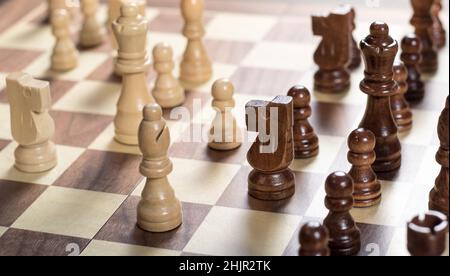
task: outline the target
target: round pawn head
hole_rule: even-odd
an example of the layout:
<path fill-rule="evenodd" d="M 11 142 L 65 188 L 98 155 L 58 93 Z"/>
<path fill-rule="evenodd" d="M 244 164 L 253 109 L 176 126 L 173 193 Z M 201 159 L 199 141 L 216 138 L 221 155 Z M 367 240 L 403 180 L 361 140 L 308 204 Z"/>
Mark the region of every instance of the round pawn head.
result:
<path fill-rule="evenodd" d="M 353 181 L 351 177 L 347 173 L 343 172 L 334 172 L 327 177 L 325 185 L 325 188 L 327 196 L 333 198 L 339 198 L 352 197 L 354 189 L 353 185 Z"/>
<path fill-rule="evenodd" d="M 355 153 L 368 153 L 373 152 L 376 144 L 376 138 L 372 131 L 362 128 L 358 128 L 351 133 L 348 138 L 348 146 L 351 151 Z"/>
<path fill-rule="evenodd" d="M 404 64 L 403 63 L 399 63 L 399 64 L 394 65 L 393 69 L 394 73 L 394 80 L 399 83 L 406 82 L 408 77 L 408 71 Z"/>
<path fill-rule="evenodd" d="M 212 88 L 212 96 L 214 100 L 219 101 L 227 101 L 232 100 L 234 92 L 234 87 L 231 81 L 227 79 L 220 79 L 216 81 L 215 81 Z"/>
<path fill-rule="evenodd" d="M 133 18 L 138 17 L 139 13 L 139 10 L 137 4 L 133 2 L 124 2 L 121 7 L 121 16 L 124 17 L 129 18 Z"/>
<path fill-rule="evenodd" d="M 167 43 L 160 43 L 156 45 L 153 50 L 154 61 L 157 62 L 167 62 L 172 60 L 173 58 L 173 51 L 171 46 Z"/>
<path fill-rule="evenodd" d="M 383 22 L 377 21 L 375 22 L 373 22 L 370 27 L 370 34 L 373 36 L 377 37 L 381 37 L 388 36 L 389 34 L 389 28 L 387 24 Z"/>
<path fill-rule="evenodd" d="M 309 253 L 315 255 L 329 255 L 328 245 L 329 237 L 329 233 L 327 229 L 318 222 L 308 222 L 302 227 L 299 235 L 299 239 L 301 247 L 300 253 L 306 254 Z"/>
<path fill-rule="evenodd" d="M 161 107 L 157 104 L 156 103 L 152 103 L 147 105 L 146 105 L 143 110 L 143 115 L 144 121 L 158 121 L 162 119 L 162 111 Z"/>
<path fill-rule="evenodd" d="M 298 85 L 291 88 L 288 93 L 288 96 L 291 96 L 293 99 L 294 108 L 301 108 L 308 107 L 310 103 L 311 99 L 311 96 L 309 91 L 306 87 Z"/>
<path fill-rule="evenodd" d="M 419 38 L 414 34 L 408 34 L 402 39 L 401 44 L 402 51 L 406 53 L 420 53 L 422 50 L 422 44 Z"/>

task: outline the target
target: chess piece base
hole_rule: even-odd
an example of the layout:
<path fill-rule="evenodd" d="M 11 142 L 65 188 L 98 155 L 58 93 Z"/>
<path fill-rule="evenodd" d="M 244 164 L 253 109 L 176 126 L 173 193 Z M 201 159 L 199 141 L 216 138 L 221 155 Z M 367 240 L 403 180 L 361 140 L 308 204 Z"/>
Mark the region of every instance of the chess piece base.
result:
<path fill-rule="evenodd" d="M 318 138 L 316 137 L 313 139 L 307 139 L 303 140 L 299 143 L 296 143 L 295 154 L 295 158 L 298 159 L 305 159 L 317 156 L 319 153 L 319 149 Z M 301 147 L 299 148 L 298 146 L 300 143 Z M 295 135 L 294 138 L 295 140 Z"/>
<path fill-rule="evenodd" d="M 103 33 L 99 33 L 97 34 L 81 35 L 80 40 L 80 46 L 84 48 L 93 48 L 102 45 L 104 40 L 104 35 Z"/>
<path fill-rule="evenodd" d="M 138 213 L 137 226 L 143 230 L 148 232 L 159 233 L 167 232 L 175 229 L 179 227 L 182 223 L 182 219 L 181 204 L 177 200 L 177 206 L 173 207 L 179 210 L 176 217 L 166 217 L 168 218 L 161 217 L 159 218 L 155 217 L 153 221 L 146 220 L 144 215 L 141 215 L 143 205 L 142 201 L 138 207 Z"/>
<path fill-rule="evenodd" d="M 241 145 L 241 143 L 240 142 L 222 143 L 210 142 L 209 144 L 208 142 L 208 147 L 212 149 L 212 150 L 223 151 L 229 151 L 234 150 L 240 147 Z"/>
<path fill-rule="evenodd" d="M 324 93 L 339 93 L 346 92 L 350 87 L 350 75 L 347 70 L 341 69 L 343 70 L 329 70 L 331 71 L 319 70 L 314 76 L 314 82 L 315 90 Z"/>
<path fill-rule="evenodd" d="M 159 105 L 163 108 L 172 108 L 183 105 L 184 101 L 185 103 L 185 99 L 184 88 L 183 90 L 181 86 L 179 88 L 172 90 L 155 92 L 154 90 L 152 93 L 154 98 Z"/>
<path fill-rule="evenodd" d="M 368 208 L 380 204 L 382 199 L 381 190 L 377 193 L 373 194 L 374 193 L 366 194 L 361 194 L 355 193 L 354 196 L 354 208 Z"/>
<path fill-rule="evenodd" d="M 253 197 L 261 200 L 272 201 L 276 201 L 285 199 L 290 197 L 294 195 L 295 191 L 295 177 L 291 170 L 288 169 L 283 171 L 270 174 L 268 174 L 254 170 L 251 172 L 248 178 L 248 190 L 249 195 Z"/>
<path fill-rule="evenodd" d="M 57 160 L 56 147 L 53 142 L 47 142 L 42 144 L 30 146 L 18 146 L 15 152 L 15 167 L 20 171 L 27 173 L 40 173 L 48 171 L 54 168 L 57 164 Z"/>
<path fill-rule="evenodd" d="M 75 54 L 71 55 L 57 56 L 52 56 L 52 62 L 51 69 L 52 71 L 61 72 L 65 72 L 70 71 L 77 67 L 78 65 L 78 56 Z"/>

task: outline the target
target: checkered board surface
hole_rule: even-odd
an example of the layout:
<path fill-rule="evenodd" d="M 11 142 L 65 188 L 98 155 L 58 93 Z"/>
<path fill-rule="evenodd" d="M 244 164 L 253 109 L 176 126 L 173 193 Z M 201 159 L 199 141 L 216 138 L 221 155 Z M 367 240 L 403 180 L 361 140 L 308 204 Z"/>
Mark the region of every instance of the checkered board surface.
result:
<path fill-rule="evenodd" d="M 173 140 L 169 154 L 175 166 L 170 181 L 183 205 L 184 223 L 180 228 L 168 233 L 158 234 L 146 233 L 136 227 L 136 210 L 143 184 L 143 177 L 137 172 L 141 159 L 138 149 L 117 144 L 113 139 L 113 119 L 121 82 L 112 75 L 111 50 L 108 41 L 101 48 L 81 52 L 79 68 L 65 74 L 56 74 L 49 71 L 49 57 L 54 41 L 46 21 L 46 1 L 3 1 L 0 9 L 2 14 L 19 13 L 15 18 L 9 15 L 0 20 L 0 138 L 0 255 L 67 255 L 78 252 L 82 255 L 296 255 L 298 248 L 298 231 L 302 224 L 311 220 L 321 221 L 327 214 L 324 204 L 324 180 L 329 173 L 338 170 L 348 171 L 346 137 L 358 124 L 364 112 L 366 96 L 357 87 L 363 76 L 363 67 L 352 73 L 352 90 L 342 95 L 326 95 L 312 91 L 312 124 L 320 138 L 320 155 L 315 159 L 294 161 L 292 167 L 296 176 L 296 195 L 289 200 L 278 202 L 263 202 L 247 196 L 247 176 L 251 169 L 246 162 L 247 143 L 234 152 L 221 153 L 208 150 L 205 143 L 184 143 L 181 138 L 195 127 L 208 127 L 214 113 L 210 106 L 210 83 L 187 93 L 186 107 L 193 111 L 196 105 L 201 107 L 189 122 L 170 119 L 169 111 L 165 112 Z M 214 64 L 214 78 L 229 77 L 236 87 L 236 116 L 241 127 L 245 127 L 244 104 L 251 99 L 270 99 L 279 94 L 285 94 L 292 85 L 300 83 L 312 89 L 312 77 L 316 69 L 312 57 L 319 40 L 311 34 L 310 15 L 314 12 L 327 12 L 335 6 L 334 1 L 298 1 L 206 0 L 205 26 L 207 31 L 205 43 Z M 413 105 L 414 127 L 411 132 L 401 135 L 403 159 L 402 169 L 393 174 L 382 174 L 383 198 L 381 205 L 368 209 L 354 209 L 352 213 L 362 232 L 362 255 L 408 255 L 406 248 L 406 222 L 413 216 L 427 209 L 428 194 L 440 169 L 434 158 L 439 143 L 436 131 L 437 121 L 448 93 L 449 51 L 447 47 L 440 52 L 440 68 L 438 74 L 427 78 L 427 95 L 423 101 Z M 47 173 L 32 175 L 19 172 L 13 168 L 15 143 L 11 138 L 9 107 L 4 90 L 4 76 L 13 71 L 23 71 L 51 82 L 53 105 L 51 112 L 57 126 L 54 141 L 58 144 L 59 166 Z M 171 43 L 178 63 L 186 42 L 181 34 L 182 22 L 177 1 L 148 0 L 147 16 L 150 22 L 149 51 L 158 41 Z M 372 21 L 383 20 L 389 23 L 392 36 L 398 40 L 412 29 L 408 24 L 411 13 L 407 0 L 395 1 L 380 0 L 380 7 L 369 7 L 362 1 L 353 1 L 358 14 L 355 36 L 358 41 L 365 36 Z M 99 16 L 103 21 L 106 17 L 106 6 L 103 2 Z M 153 83 L 155 72 L 149 72 L 149 85 Z M 441 18 L 448 23 L 448 14 L 445 10 Z M 75 34 L 80 22 L 79 17 L 73 27 Z"/>

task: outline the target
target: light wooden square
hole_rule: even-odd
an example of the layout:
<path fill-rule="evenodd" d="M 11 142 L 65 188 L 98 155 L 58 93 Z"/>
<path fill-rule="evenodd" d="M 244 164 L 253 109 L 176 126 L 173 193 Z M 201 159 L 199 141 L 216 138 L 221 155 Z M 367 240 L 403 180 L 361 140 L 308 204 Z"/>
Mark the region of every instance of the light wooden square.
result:
<path fill-rule="evenodd" d="M 180 256 L 181 252 L 163 249 L 148 247 L 119 243 L 104 241 L 96 240 L 92 240 L 88 246 L 84 250 L 81 254 L 81 256 Z"/>
<path fill-rule="evenodd" d="M 329 170 L 337 156 L 345 140 L 343 137 L 327 136 L 320 135 L 319 138 L 320 147 L 318 156 L 308 159 L 295 159 L 292 164 L 291 167 L 292 170 L 300 172 L 306 172 L 313 173 L 326 174 L 330 172 Z"/>
<path fill-rule="evenodd" d="M 57 166 L 48 172 L 32 174 L 20 172 L 14 166 L 15 161 L 14 156 L 14 152 L 17 146 L 17 143 L 11 143 L 0 152 L 0 179 L 14 181 L 46 185 L 52 185 L 78 158 L 84 151 L 85 149 L 58 145 L 57 150 L 58 162 Z"/>
<path fill-rule="evenodd" d="M 176 194 L 180 201 L 194 203 L 214 205 L 237 173 L 240 169 L 240 165 L 235 165 L 183 159 L 173 158 L 174 170 L 169 176 L 169 180 L 176 193 Z M 143 181 L 136 189 L 132 194 L 140 197 L 145 183 L 145 178 Z"/>
<path fill-rule="evenodd" d="M 314 53 L 314 49 L 313 45 L 277 42 L 262 42 L 257 44 L 243 61 L 242 65 L 244 66 L 260 68 L 299 71 L 307 71 L 310 67 L 310 63 L 306 62 L 302 57 L 310 57 Z"/>
<path fill-rule="evenodd" d="M 222 207 L 214 206 L 183 251 L 209 255 L 242 255 L 249 256 L 253 255 L 262 256 L 278 256 L 283 254 L 284 250 L 291 239 L 301 220 L 300 216 L 289 215 L 247 210 Z"/>
<path fill-rule="evenodd" d="M 95 235 L 125 200 L 126 196 L 121 195 L 71 189 L 51 186 L 47 189 L 17 220 L 12 227 L 19 229 L 62 235 L 88 239 L 92 239 Z"/>
<path fill-rule="evenodd" d="M 83 81 L 76 85 L 54 104 L 53 109 L 57 110 L 77 112 L 113 116 L 116 114 L 116 107 L 120 94 L 121 86 L 117 84 L 93 81 Z"/>
<path fill-rule="evenodd" d="M 275 25 L 277 21 L 277 18 L 273 16 L 240 14 L 222 13 L 217 13 L 214 17 L 208 24 L 206 28 L 207 32 L 206 38 L 221 40 L 228 40 L 250 42 L 262 41 L 267 34 Z"/>
<path fill-rule="evenodd" d="M 10 28 L 0 36 L 0 47 L 7 48 L 30 50 L 41 50 L 48 51 L 52 49 L 55 43 L 55 39 L 52 34 L 49 25 L 37 25 L 30 23 L 26 23 L 24 24 L 18 24 L 11 28 Z"/>

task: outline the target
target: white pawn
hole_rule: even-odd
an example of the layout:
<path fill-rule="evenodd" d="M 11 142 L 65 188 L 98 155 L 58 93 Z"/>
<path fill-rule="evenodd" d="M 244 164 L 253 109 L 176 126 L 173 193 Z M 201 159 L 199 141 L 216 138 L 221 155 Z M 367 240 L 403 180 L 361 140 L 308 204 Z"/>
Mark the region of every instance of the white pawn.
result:
<path fill-rule="evenodd" d="M 53 33 L 56 38 L 56 41 L 51 58 L 51 69 L 55 71 L 62 72 L 69 71 L 77 67 L 78 63 L 78 52 L 71 38 L 70 29 L 70 17 L 66 9 L 57 9 L 52 12 L 51 17 L 51 21 L 52 29 Z"/>
<path fill-rule="evenodd" d="M 214 84 L 212 88 L 212 94 L 213 100 L 212 105 L 217 112 L 216 116 L 212 124 L 209 134 L 209 143 L 208 145 L 211 149 L 224 151 L 233 150 L 240 147 L 242 139 L 240 130 L 237 125 L 236 120 L 232 114 L 232 110 L 235 106 L 235 102 L 233 98 L 234 90 L 233 84 L 227 79 L 219 79 Z"/>
<path fill-rule="evenodd" d="M 147 178 L 146 184 L 142 194 L 142 198 L 138 206 L 137 219 L 138 226 L 144 230 L 151 232 L 164 232 L 172 230 L 181 225 L 182 221 L 182 212 L 181 205 L 168 181 L 168 175 L 173 171 L 173 165 L 168 156 L 168 151 L 170 144 L 170 133 L 166 123 L 162 116 L 162 109 L 158 104 L 154 103 L 146 106 L 143 111 L 143 120 L 139 129 L 139 145 L 143 155 L 143 159 L 140 168 L 141 174 Z"/>
<path fill-rule="evenodd" d="M 81 7 L 84 16 L 84 20 L 82 28 L 80 32 L 80 45 L 85 48 L 94 47 L 98 46 L 102 44 L 104 39 L 105 31 L 104 27 L 100 24 L 97 18 L 98 4 L 98 0 L 81 0 Z"/>
<path fill-rule="evenodd" d="M 173 52 L 171 47 L 166 43 L 160 43 L 155 46 L 153 50 L 153 54 L 154 68 L 158 75 L 155 84 L 153 91 L 153 95 L 158 104 L 163 108 L 170 108 L 182 105 L 185 100 L 185 93 L 179 82 L 173 75 L 174 64 L 173 59 Z"/>
<path fill-rule="evenodd" d="M 187 89 L 193 89 L 209 81 L 212 76 L 212 65 L 205 48 L 202 40 L 205 33 L 203 22 L 204 0 L 181 0 L 181 9 L 185 24 L 183 31 L 183 35 L 188 39 L 187 44 L 180 67 L 180 79 L 183 86 Z"/>

